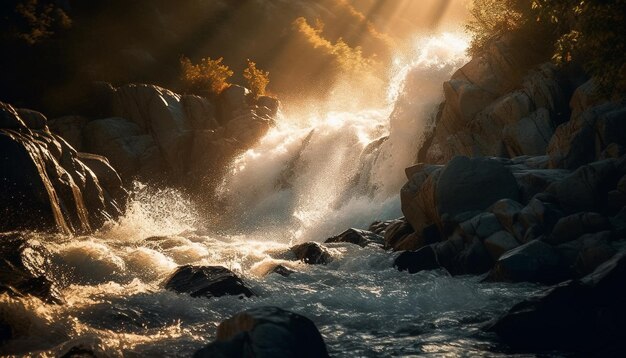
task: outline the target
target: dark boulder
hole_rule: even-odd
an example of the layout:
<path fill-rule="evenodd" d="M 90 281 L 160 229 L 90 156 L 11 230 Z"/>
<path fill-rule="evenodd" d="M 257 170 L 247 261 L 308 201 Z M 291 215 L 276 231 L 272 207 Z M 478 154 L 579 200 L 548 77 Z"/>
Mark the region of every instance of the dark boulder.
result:
<path fill-rule="evenodd" d="M 452 218 L 461 213 L 486 209 L 499 200 L 508 198 L 519 202 L 519 189 L 514 176 L 504 165 L 497 160 L 486 158 L 455 157 L 443 168 L 437 182 L 436 195 L 437 210 L 441 219 L 445 214 Z"/>
<path fill-rule="evenodd" d="M 624 356 L 626 352 L 623 343 L 626 338 L 626 286 L 626 253 L 620 253 L 599 267 L 592 273 L 579 280 L 570 281 L 554 287 L 516 305 L 505 314 L 487 326 L 487 330 L 494 332 L 507 344 L 517 349 L 534 350 L 556 349 L 573 351 L 588 356 Z"/>
<path fill-rule="evenodd" d="M 418 250 L 414 251 L 405 251 L 398 255 L 394 261 L 394 266 L 400 271 L 407 271 L 411 274 L 426 270 L 433 270 L 441 267 L 437 259 L 436 253 L 432 246 L 425 246 Z"/>
<path fill-rule="evenodd" d="M 598 266 L 607 261 L 618 252 L 611 243 L 613 240 L 613 236 L 610 230 L 596 233 L 583 235 L 578 239 L 556 246 L 557 249 L 571 270 L 574 277 L 581 277 L 594 271 Z"/>
<path fill-rule="evenodd" d="M 271 271 L 271 273 L 275 273 L 280 275 L 284 277 L 288 277 L 292 274 L 299 272 L 283 265 L 276 265 Z"/>
<path fill-rule="evenodd" d="M 20 296 L 31 295 L 39 298 L 43 301 L 49 303 L 61 303 L 64 301 L 59 291 L 54 282 L 49 276 L 52 269 L 50 258 L 51 255 L 45 247 L 38 241 L 33 239 L 29 239 L 16 232 L 0 234 L 0 293 L 7 293 L 14 296 Z"/>
<path fill-rule="evenodd" d="M 520 282 L 529 282 L 552 283 L 560 282 L 567 278 L 567 270 L 558 251 L 550 245 L 540 240 L 535 240 L 511 250 L 502 255 L 496 262 L 487 279 L 489 281 Z"/>
<path fill-rule="evenodd" d="M 384 235 L 384 245 L 385 249 L 393 249 L 394 251 L 401 250 L 407 250 L 407 240 L 405 240 L 407 237 L 415 232 L 413 228 L 404 218 L 393 223 L 386 228 Z"/>
<path fill-rule="evenodd" d="M 220 323 L 217 329 L 217 336 L 215 341 L 195 353 L 194 357 L 198 358 L 207 357 L 234 357 L 281 358 L 300 357 L 321 358 L 329 356 L 323 338 L 313 322 L 309 319 L 301 315 L 275 307 L 257 307 L 239 313 Z"/>
<path fill-rule="evenodd" d="M 307 242 L 294 246 L 289 249 L 295 254 L 297 259 L 302 261 L 305 263 L 313 265 L 320 264 L 327 264 L 331 262 L 332 258 L 330 254 L 327 249 L 323 246 L 315 242 Z"/>
<path fill-rule="evenodd" d="M 491 257 L 494 261 L 498 260 L 503 254 L 521 245 L 511 234 L 505 231 L 499 231 L 486 238 L 483 243 L 487 251 Z"/>
<path fill-rule="evenodd" d="M 351 228 L 338 235 L 327 239 L 324 243 L 350 243 L 364 247 L 371 244 L 374 245 L 378 245 L 382 246 L 384 243 L 383 237 L 370 231 L 363 230 Z"/>
<path fill-rule="evenodd" d="M 551 235 L 544 240 L 554 245 L 561 244 L 578 238 L 585 234 L 598 232 L 608 230 L 610 230 L 611 226 L 610 221 L 605 217 L 598 213 L 586 212 L 566 216 L 560 219 L 556 224 Z"/>
<path fill-rule="evenodd" d="M 166 281 L 164 287 L 169 290 L 179 293 L 187 293 L 194 297 L 218 297 L 226 295 L 242 295 L 249 297 L 256 295 L 246 286 L 243 281 L 231 271 L 224 267 L 218 266 L 198 266 L 186 265 L 178 268 Z"/>

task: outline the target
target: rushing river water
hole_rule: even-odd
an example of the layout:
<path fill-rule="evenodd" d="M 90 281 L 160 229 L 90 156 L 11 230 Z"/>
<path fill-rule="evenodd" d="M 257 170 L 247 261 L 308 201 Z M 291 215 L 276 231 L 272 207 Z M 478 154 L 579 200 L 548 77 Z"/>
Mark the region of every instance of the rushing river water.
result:
<path fill-rule="evenodd" d="M 54 274 L 68 303 L 61 305 L 44 305 L 35 298 L 18 299 L 0 295 L 0 313 L 12 323 L 18 337 L 0 348 L 2 354 L 56 355 L 79 343 L 107 356 L 188 356 L 213 339 L 219 322 L 246 308 L 271 304 L 312 318 L 321 332 L 333 357 L 412 355 L 433 356 L 501 355 L 493 337 L 481 332 L 480 326 L 539 288 L 532 285 L 480 283 L 480 277 L 451 277 L 441 270 L 413 275 L 393 269 L 394 255 L 379 248 L 339 244 L 330 248 L 334 260 L 328 265 L 310 266 L 291 260 L 286 253 L 292 244 L 308 240 L 321 241 L 350 227 L 366 228 L 373 220 L 401 217 L 398 191 L 405 180 L 403 170 L 414 161 L 421 133 L 441 98 L 441 83 L 466 60 L 463 40 L 449 34 L 419 39 L 414 53 L 398 59 L 389 92 L 396 105 L 355 111 L 300 114 L 297 121 L 286 118 L 253 148 L 236 160 L 219 189 L 219 197 L 229 221 L 222 228 L 211 227 L 194 210 L 190 199 L 172 190 L 155 190 L 138 184 L 126 215 L 87 238 L 33 234 L 53 253 Z M 259 297 L 244 299 L 229 296 L 211 299 L 193 298 L 164 290 L 161 283 L 181 264 L 222 265 L 238 273 Z M 267 272 L 279 263 L 299 271 L 287 278 Z M 388 135 L 373 148 L 370 143 Z"/>

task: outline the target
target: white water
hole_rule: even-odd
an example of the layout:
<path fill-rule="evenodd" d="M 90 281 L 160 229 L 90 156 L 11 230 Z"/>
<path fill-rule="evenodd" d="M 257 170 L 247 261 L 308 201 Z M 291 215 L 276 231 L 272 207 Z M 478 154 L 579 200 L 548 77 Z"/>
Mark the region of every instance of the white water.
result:
<path fill-rule="evenodd" d="M 109 356 L 188 356 L 213 339 L 217 323 L 237 312 L 253 306 L 274 305 L 306 315 L 317 324 L 333 356 L 448 355 L 499 355 L 490 338 L 479 332 L 479 326 L 537 288 L 525 285 L 482 284 L 477 277 L 451 277 L 440 271 L 410 275 L 392 268 L 394 255 L 377 248 L 362 248 L 348 244 L 332 246 L 333 263 L 325 266 L 308 266 L 292 260 L 285 254 L 292 243 L 308 240 L 321 241 L 350 227 L 365 227 L 374 220 L 400 217 L 398 192 L 405 180 L 403 170 L 413 162 L 420 140 L 420 134 L 441 98 L 441 83 L 465 61 L 463 40 L 451 34 L 416 39 L 414 48 L 397 58 L 389 91 L 389 102 L 357 111 L 295 114 L 291 111 L 257 146 L 235 161 L 220 190 L 225 210 L 237 227 L 219 231 L 204 227 L 202 218 L 196 215 L 189 200 L 173 190 L 154 190 L 138 185 L 127 216 L 89 237 L 52 237 L 35 234 L 53 254 L 56 274 L 68 303 L 62 306 L 43 305 L 36 299 L 15 299 L 0 295 L 0 315 L 16 329 L 17 338 L 0 348 L 0 353 L 54 355 L 79 342 Z M 230 296 L 213 299 L 194 298 L 162 290 L 162 283 L 178 264 L 223 265 L 238 273 L 259 296 L 242 300 Z M 300 272 L 287 278 L 267 272 L 280 263 Z M 386 135 L 390 138 L 369 154 L 362 153 L 370 142 Z"/>

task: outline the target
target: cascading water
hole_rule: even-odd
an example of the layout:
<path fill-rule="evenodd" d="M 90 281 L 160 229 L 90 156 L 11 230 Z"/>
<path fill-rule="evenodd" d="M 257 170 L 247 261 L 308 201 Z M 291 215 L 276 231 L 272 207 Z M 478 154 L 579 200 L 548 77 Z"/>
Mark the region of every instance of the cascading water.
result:
<path fill-rule="evenodd" d="M 395 59 L 388 103 L 351 112 L 299 113 L 290 112 L 258 144 L 235 161 L 218 191 L 225 210 L 238 230 L 218 230 L 202 227 L 202 218 L 195 215 L 190 201 L 173 190 L 152 190 L 139 184 L 126 216 L 89 237 L 50 236 L 33 233 L 52 253 L 57 281 L 62 282 L 66 305 L 43 305 L 35 298 L 11 298 L 0 294 L 0 316 L 14 327 L 16 338 L 1 347 L 1 354 L 35 353 L 54 357 L 73 345 L 84 344 L 108 356 L 188 356 L 214 338 L 217 323 L 237 312 L 253 306 L 274 305 L 309 316 L 319 327 L 333 356 L 446 355 L 497 354 L 497 347 L 478 330 L 479 325 L 537 289 L 531 285 L 482 284 L 477 277 L 451 277 L 439 271 L 409 275 L 392 268 L 393 255 L 378 248 L 338 245 L 330 250 L 334 260 L 321 268 L 283 259 L 291 243 L 309 240 L 321 241 L 350 227 L 365 227 L 374 220 L 400 217 L 398 191 L 405 180 L 403 170 L 414 162 L 423 128 L 428 125 L 442 96 L 441 83 L 466 60 L 463 39 L 451 33 L 417 39 L 413 50 Z M 223 265 L 238 273 L 259 296 L 243 300 L 227 296 L 213 299 L 193 298 L 164 290 L 161 283 L 178 265 Z M 266 274 L 278 262 L 299 271 L 290 277 Z"/>

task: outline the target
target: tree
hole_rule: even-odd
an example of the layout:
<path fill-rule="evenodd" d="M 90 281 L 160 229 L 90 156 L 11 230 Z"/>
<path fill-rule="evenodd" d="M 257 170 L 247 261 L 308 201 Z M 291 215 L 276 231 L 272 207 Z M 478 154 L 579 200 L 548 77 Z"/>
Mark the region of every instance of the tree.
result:
<path fill-rule="evenodd" d="M 234 74 L 227 65 L 222 64 L 223 58 L 219 58 L 214 60 L 209 57 L 203 59 L 197 64 L 193 64 L 190 59 L 183 56 L 180 61 L 181 65 L 181 78 L 184 89 L 189 92 L 201 95 L 215 96 L 220 94 L 223 90 L 230 86 L 228 79 Z"/>
<path fill-rule="evenodd" d="M 269 72 L 261 70 L 256 67 L 256 63 L 248 59 L 247 62 L 247 68 L 243 72 L 243 76 L 247 82 L 247 86 L 251 91 L 253 95 L 257 98 L 266 94 L 266 88 L 270 81 L 269 78 Z"/>

